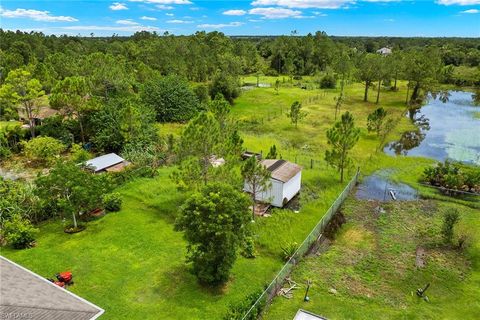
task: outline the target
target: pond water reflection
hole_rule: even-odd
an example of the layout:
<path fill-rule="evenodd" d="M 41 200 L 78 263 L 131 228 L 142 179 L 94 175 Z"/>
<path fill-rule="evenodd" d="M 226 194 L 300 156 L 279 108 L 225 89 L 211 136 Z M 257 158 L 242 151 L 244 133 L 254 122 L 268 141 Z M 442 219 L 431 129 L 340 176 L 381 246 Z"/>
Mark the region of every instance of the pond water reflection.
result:
<path fill-rule="evenodd" d="M 403 133 L 399 140 L 390 143 L 384 148 L 384 152 L 393 155 L 421 156 L 441 160 L 450 159 L 480 165 L 480 119 L 475 117 L 475 113 L 480 111 L 480 107 L 474 105 L 473 94 L 469 92 L 455 91 L 451 91 L 430 97 L 427 104 L 421 108 L 409 110 L 408 116 L 417 129 Z"/>

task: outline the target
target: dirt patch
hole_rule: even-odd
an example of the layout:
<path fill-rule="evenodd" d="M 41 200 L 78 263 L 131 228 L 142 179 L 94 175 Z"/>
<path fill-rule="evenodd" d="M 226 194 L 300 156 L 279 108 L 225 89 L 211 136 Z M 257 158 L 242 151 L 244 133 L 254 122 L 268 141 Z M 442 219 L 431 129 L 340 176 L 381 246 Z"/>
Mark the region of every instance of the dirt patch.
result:
<path fill-rule="evenodd" d="M 424 268 L 426 265 L 426 251 L 423 247 L 419 246 L 418 246 L 416 250 L 416 254 L 415 265 L 417 268 Z"/>
<path fill-rule="evenodd" d="M 346 218 L 342 211 L 338 211 L 333 217 L 329 224 L 326 227 L 323 233 L 324 236 L 329 239 L 334 239 L 337 232 L 344 223 L 346 223 Z"/>

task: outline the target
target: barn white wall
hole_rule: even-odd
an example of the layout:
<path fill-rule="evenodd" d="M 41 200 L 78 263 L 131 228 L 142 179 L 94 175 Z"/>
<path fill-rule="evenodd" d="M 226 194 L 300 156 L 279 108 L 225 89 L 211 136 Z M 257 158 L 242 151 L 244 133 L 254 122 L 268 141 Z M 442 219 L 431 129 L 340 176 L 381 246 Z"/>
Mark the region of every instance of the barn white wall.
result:
<path fill-rule="evenodd" d="M 299 172 L 291 179 L 285 183 L 274 179 L 270 179 L 271 187 L 261 193 L 257 193 L 256 198 L 257 201 L 267 202 L 276 207 L 283 207 L 283 199 L 285 198 L 289 201 L 300 191 L 301 185 L 301 172 Z M 251 193 L 251 186 L 245 182 L 244 185 L 244 191 Z"/>
<path fill-rule="evenodd" d="M 263 192 L 259 192 L 256 196 L 256 200 L 269 203 L 274 206 L 278 207 L 282 207 L 283 193 L 283 183 L 277 180 L 270 179 L 271 185 L 268 189 Z M 244 191 L 251 192 L 251 187 L 248 183 L 244 183 Z"/>
<path fill-rule="evenodd" d="M 300 191 L 301 187 L 301 171 L 300 171 L 291 179 L 285 183 L 284 182 L 283 189 L 283 195 L 282 199 L 286 198 L 288 202 L 289 201 Z"/>

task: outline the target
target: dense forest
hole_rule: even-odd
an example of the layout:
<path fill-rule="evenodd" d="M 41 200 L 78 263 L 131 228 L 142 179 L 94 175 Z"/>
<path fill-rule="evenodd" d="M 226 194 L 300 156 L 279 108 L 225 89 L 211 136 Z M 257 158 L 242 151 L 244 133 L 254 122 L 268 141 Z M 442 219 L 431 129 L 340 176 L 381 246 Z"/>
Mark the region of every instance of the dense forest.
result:
<path fill-rule="evenodd" d="M 27 33 L 0 30 L 0 116 L 3 120 L 18 119 L 19 111 L 30 124 L 30 135 L 35 138 L 36 132 L 34 117 L 42 103 L 55 109 L 64 117 L 50 117 L 40 129 L 42 135 L 51 135 L 69 145 L 72 141 L 92 144 L 97 151 L 122 151 L 128 143 L 142 144 L 154 136 L 153 127 L 144 124 L 150 122 L 183 122 L 190 119 L 220 92 L 230 104 L 239 93 L 239 75 L 281 75 L 290 79 L 311 76 L 317 78 L 319 87 L 332 88 L 339 82 L 341 87 L 348 81 L 358 81 L 365 84 L 364 100 L 368 99 L 369 90 L 378 82 L 396 91 L 398 79 L 408 80 L 411 88 L 409 103 L 421 101 L 423 92 L 441 83 L 475 86 L 480 85 L 480 41 L 476 39 L 444 38 L 376 38 L 330 37 L 323 32 L 301 36 L 296 35 L 275 37 L 230 37 L 218 32 L 200 32 L 187 36 L 138 32 L 130 37 L 113 36 L 108 38 L 57 36 L 33 32 Z M 11 152 L 17 150 L 18 133 L 10 133 L 3 137 Z M 390 48 L 393 53 L 385 57 L 375 52 L 382 47 Z"/>

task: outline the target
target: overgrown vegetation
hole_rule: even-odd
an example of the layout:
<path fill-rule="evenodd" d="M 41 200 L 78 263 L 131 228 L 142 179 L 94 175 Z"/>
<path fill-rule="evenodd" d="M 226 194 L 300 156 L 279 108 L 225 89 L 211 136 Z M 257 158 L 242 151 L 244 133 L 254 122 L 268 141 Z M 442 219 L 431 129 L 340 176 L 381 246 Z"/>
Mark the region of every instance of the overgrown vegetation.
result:
<path fill-rule="evenodd" d="M 470 166 L 458 163 L 453 163 L 447 160 L 443 163 L 439 163 L 434 166 L 425 168 L 423 177 L 424 181 L 434 186 L 442 188 L 444 193 L 453 195 L 458 191 L 463 191 L 476 193 L 480 193 L 480 169 L 475 166 Z"/>

